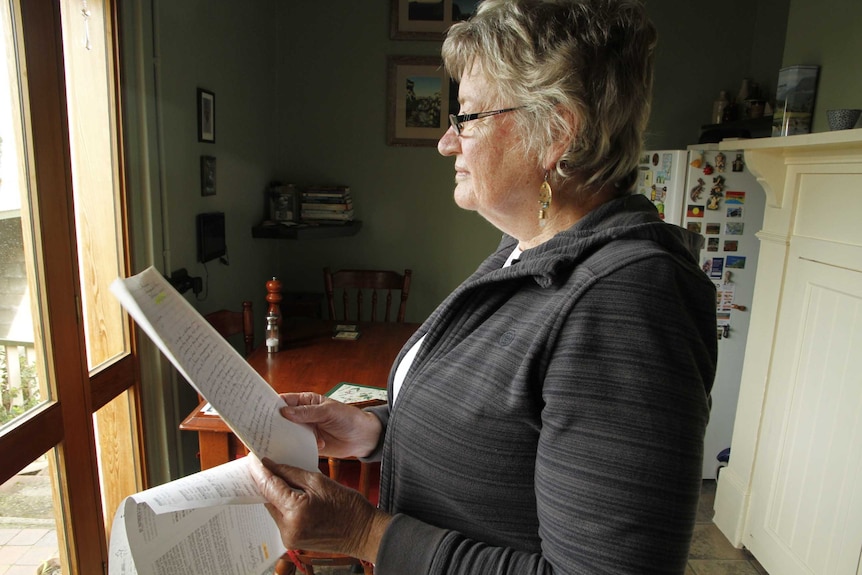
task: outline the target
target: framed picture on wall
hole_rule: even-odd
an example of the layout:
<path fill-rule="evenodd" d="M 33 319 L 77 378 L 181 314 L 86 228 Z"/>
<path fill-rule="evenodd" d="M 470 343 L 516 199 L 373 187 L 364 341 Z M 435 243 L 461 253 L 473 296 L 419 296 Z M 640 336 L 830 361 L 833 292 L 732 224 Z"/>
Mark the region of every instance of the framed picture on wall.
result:
<path fill-rule="evenodd" d="M 197 93 L 198 129 L 198 142 L 215 143 L 215 96 L 213 92 L 204 89 L 198 88 Z"/>
<path fill-rule="evenodd" d="M 438 141 L 449 127 L 448 113 L 457 113 L 457 109 L 450 111 L 454 100 L 457 107 L 457 90 L 444 71 L 439 57 L 389 56 L 387 62 L 387 78 L 388 82 L 387 97 L 387 144 L 393 146 L 436 146 Z M 454 89 L 454 97 L 449 97 Z"/>
<path fill-rule="evenodd" d="M 453 23 L 468 19 L 476 10 L 479 0 L 391 0 L 390 31 L 390 38 L 396 40 L 423 40 L 442 41 L 444 33 Z"/>
<path fill-rule="evenodd" d="M 200 156 L 201 180 L 201 196 L 211 196 L 216 195 L 216 158 L 212 156 Z"/>

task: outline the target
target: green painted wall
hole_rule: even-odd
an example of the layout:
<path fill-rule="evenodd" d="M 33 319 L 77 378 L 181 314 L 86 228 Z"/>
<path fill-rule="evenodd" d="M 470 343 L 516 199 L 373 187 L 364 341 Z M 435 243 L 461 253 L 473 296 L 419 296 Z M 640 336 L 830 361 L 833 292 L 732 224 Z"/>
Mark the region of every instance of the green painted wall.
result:
<path fill-rule="evenodd" d="M 413 269 L 413 280 L 407 318 L 419 322 L 496 246 L 501 234 L 474 214 L 461 211 L 453 202 L 454 173 L 453 160 L 441 157 L 435 147 L 392 147 L 386 145 L 386 55 L 439 55 L 439 42 L 397 42 L 389 40 L 389 2 L 339 2 L 324 11 L 314 2 L 283 3 L 277 17 L 280 24 L 278 60 L 280 94 L 279 123 L 281 134 L 277 172 L 280 179 L 300 184 L 316 183 L 349 183 L 363 228 L 354 238 L 297 242 L 281 241 L 278 247 L 280 274 L 286 284 L 304 290 L 322 290 L 321 268 L 326 264 L 332 268 Z"/>
<path fill-rule="evenodd" d="M 791 0 L 782 62 L 782 66 L 801 65 L 819 65 L 820 69 L 812 132 L 828 131 L 826 110 L 838 108 L 862 108 L 862 66 L 858 57 L 862 50 L 862 34 L 858 31 L 862 21 L 862 3 L 857 0 L 830 0 L 826 2 L 811 0 Z"/>
<path fill-rule="evenodd" d="M 275 125 L 280 103 L 275 55 L 278 44 L 278 26 L 272 18 L 239 17 L 235 6 L 229 3 L 185 0 L 181 2 L 156 1 L 157 36 L 154 43 L 157 48 L 158 66 L 153 69 L 147 93 L 157 94 L 159 117 L 151 118 L 151 137 L 159 142 L 161 157 L 151 157 L 150 162 L 162 162 L 153 179 L 154 195 L 164 194 L 167 214 L 156 213 L 153 219 L 164 224 L 156 238 L 165 240 L 162 252 L 154 254 L 154 264 L 165 274 L 181 268 L 204 279 L 205 289 L 199 300 L 188 294 L 203 313 L 227 306 L 236 308 L 243 299 L 253 299 L 263 314 L 264 283 L 271 273 L 275 244 L 256 244 L 251 237 L 250 227 L 260 221 L 264 203 L 262 192 L 279 162 L 280 133 Z M 215 211 L 225 212 L 229 267 L 214 260 L 205 265 L 197 263 L 196 214 Z M 209 90 L 215 93 L 215 143 L 197 142 L 197 87 Z M 200 157 L 204 155 L 216 157 L 216 196 L 201 196 Z M 275 0 L 254 0 L 261 14 L 273 14 L 279 3 Z"/>

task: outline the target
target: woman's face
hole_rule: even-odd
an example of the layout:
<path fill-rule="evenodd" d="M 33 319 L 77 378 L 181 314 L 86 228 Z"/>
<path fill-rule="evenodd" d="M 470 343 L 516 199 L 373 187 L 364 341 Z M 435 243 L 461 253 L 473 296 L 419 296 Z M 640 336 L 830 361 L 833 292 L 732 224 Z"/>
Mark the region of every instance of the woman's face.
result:
<path fill-rule="evenodd" d="M 518 228 L 523 225 L 535 223 L 539 189 L 543 179 L 542 172 L 536 161 L 530 161 L 526 158 L 518 141 L 512 116 L 516 111 L 486 117 L 464 123 L 459 136 L 451 126 L 438 142 L 438 150 L 443 156 L 455 156 L 455 202 L 461 208 L 475 211 L 504 232 L 519 237 Z M 496 98 L 478 66 L 474 66 L 460 79 L 459 100 L 461 114 L 484 112 L 517 106 L 517 102 L 503 102 Z"/>

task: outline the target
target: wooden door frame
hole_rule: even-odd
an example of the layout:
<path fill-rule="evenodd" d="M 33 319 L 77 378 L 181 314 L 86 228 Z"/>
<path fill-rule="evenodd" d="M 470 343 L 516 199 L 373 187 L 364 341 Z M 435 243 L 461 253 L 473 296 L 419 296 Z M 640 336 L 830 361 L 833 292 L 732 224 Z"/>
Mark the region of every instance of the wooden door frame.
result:
<path fill-rule="evenodd" d="M 69 554 L 67 567 L 71 574 L 101 573 L 107 570 L 106 514 L 102 504 L 94 415 L 100 408 L 111 407 L 111 400 L 130 390 L 113 415 L 121 414 L 129 428 L 134 452 L 133 463 L 125 472 L 133 477 L 136 488 L 145 486 L 143 475 L 138 375 L 134 334 L 131 329 L 131 353 L 91 377 L 88 369 L 82 313 L 73 193 L 60 6 L 56 0 L 24 0 L 20 2 L 21 42 L 26 69 L 25 102 L 30 111 L 24 122 L 31 165 L 29 184 L 34 187 L 31 209 L 35 214 L 32 232 L 36 240 L 38 290 L 31 296 L 41 312 L 47 380 L 56 386 L 51 399 L 0 432 L 0 453 L 9 454 L 0 473 L 0 484 L 55 446 L 59 494 L 57 509 L 63 530 L 58 530 L 58 538 Z M 106 18 L 111 17 L 113 30 L 116 118 L 120 119 L 115 3 L 105 0 Z M 124 272 L 129 269 L 128 225 L 124 206 L 122 223 L 125 254 Z M 107 502 L 110 507 L 124 494 L 114 492 Z M 125 206 L 125 190 L 121 188 L 121 200 Z M 114 507 L 106 511 L 113 516 Z"/>

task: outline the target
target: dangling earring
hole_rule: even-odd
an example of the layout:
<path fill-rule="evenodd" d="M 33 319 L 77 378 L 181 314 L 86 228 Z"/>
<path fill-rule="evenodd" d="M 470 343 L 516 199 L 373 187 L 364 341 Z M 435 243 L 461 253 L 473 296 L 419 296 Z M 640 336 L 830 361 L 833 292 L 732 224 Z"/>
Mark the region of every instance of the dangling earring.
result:
<path fill-rule="evenodd" d="M 547 219 L 547 212 L 552 200 L 552 190 L 548 181 L 549 176 L 549 172 L 547 169 L 544 174 L 544 180 L 540 187 L 540 193 L 539 200 L 540 208 L 538 212 L 539 225 L 542 226 L 546 225 Z"/>

